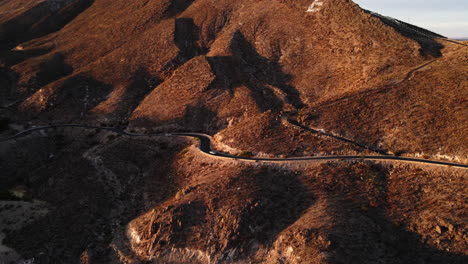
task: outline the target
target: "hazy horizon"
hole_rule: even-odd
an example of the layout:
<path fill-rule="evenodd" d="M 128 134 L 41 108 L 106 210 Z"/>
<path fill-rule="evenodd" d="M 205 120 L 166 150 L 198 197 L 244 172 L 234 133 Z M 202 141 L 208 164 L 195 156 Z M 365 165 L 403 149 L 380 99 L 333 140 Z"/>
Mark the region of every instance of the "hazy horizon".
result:
<path fill-rule="evenodd" d="M 414 0 L 410 1 L 398 0 L 353 0 L 363 8 L 383 15 L 388 16 L 407 22 L 453 39 L 468 39 L 468 1 L 462 0 Z"/>

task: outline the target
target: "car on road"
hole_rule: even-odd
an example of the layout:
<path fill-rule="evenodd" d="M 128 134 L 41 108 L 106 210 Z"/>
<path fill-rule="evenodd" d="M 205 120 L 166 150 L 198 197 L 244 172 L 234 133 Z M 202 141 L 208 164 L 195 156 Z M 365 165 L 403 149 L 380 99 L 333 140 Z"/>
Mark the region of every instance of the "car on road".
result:
<path fill-rule="evenodd" d="M 216 151 L 210 150 L 212 151 L 209 151 L 210 154 L 215 155 L 217 154 Z"/>

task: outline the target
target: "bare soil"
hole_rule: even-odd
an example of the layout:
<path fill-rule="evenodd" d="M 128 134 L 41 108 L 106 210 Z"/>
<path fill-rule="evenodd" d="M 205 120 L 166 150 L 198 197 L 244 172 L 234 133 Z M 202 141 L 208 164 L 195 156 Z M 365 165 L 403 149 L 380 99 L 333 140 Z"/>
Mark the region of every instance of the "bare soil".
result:
<path fill-rule="evenodd" d="M 85 123 L 145 132 L 160 131 L 180 131 L 201 132 L 212 135 L 217 149 L 246 156 L 280 157 L 368 153 L 373 149 L 386 153 L 467 163 L 468 50 L 464 42 L 453 42 L 429 31 L 364 10 L 350 0 L 323 0 L 323 5 L 314 12 L 306 12 L 313 0 L 158 0 L 84 0 L 62 1 L 2 0 L 0 4 L 0 139 L 32 126 L 53 123 Z M 49 212 L 31 217 L 27 210 L 8 211 L 21 226 L 3 225 L 3 245 L 16 250 L 19 258 L 36 263 L 416 263 L 467 263 L 466 189 L 468 173 L 463 169 L 411 164 L 339 161 L 328 163 L 277 164 L 221 159 L 201 154 L 193 146 L 196 142 L 181 138 L 127 138 L 104 131 L 66 128 L 41 132 L 13 141 L 0 142 L 0 204 L 12 202 L 12 193 L 20 189 L 24 196 L 15 202 L 27 204 L 37 200 L 46 204 Z M 1 213 L 0 224 L 8 218 Z"/>
<path fill-rule="evenodd" d="M 4 243 L 13 248 L 25 259 L 33 259 L 37 263 L 213 263 L 406 263 L 414 261 L 424 263 L 465 263 L 466 255 L 466 170 L 446 167 L 432 167 L 413 165 L 395 165 L 361 161 L 349 162 L 311 163 L 301 169 L 287 164 L 273 164 L 217 159 L 201 154 L 187 142 L 174 139 L 134 139 L 93 132 L 69 129 L 52 132 L 41 140 L 55 140 L 57 134 L 65 135 L 60 149 L 46 151 L 35 138 L 26 139 L 27 145 L 17 149 L 14 157 L 2 165 L 2 171 L 11 171 L 20 160 L 31 159 L 26 164 L 33 164 L 39 155 L 29 155 L 35 150 L 48 156 L 53 152 L 54 156 L 32 172 L 5 174 L 6 189 L 14 189 L 17 185 L 25 186 L 28 197 L 48 202 L 51 209 L 46 215 L 16 230 L 8 230 Z"/>

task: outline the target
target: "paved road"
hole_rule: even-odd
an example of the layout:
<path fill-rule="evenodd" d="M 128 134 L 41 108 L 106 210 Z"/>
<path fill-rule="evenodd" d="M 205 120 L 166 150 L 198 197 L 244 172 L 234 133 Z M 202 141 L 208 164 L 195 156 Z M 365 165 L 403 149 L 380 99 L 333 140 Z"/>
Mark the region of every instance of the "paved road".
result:
<path fill-rule="evenodd" d="M 18 133 L 15 135 L 4 139 L 0 139 L 0 142 L 15 140 L 19 138 L 24 137 L 36 131 L 40 131 L 57 128 L 63 128 L 72 127 L 88 129 L 97 129 L 104 130 L 131 137 L 139 137 L 156 136 L 160 137 L 175 136 L 193 137 L 199 139 L 198 149 L 207 154 L 218 157 L 230 158 L 240 160 L 260 161 L 281 162 L 307 161 L 328 160 L 372 160 L 395 161 L 399 161 L 412 162 L 424 164 L 431 164 L 456 167 L 464 168 L 468 168 L 468 165 L 464 164 L 449 162 L 405 157 L 401 157 L 385 155 L 343 155 L 323 156 L 303 157 L 281 158 L 267 158 L 245 157 L 237 156 L 219 152 L 213 149 L 211 144 L 212 138 L 208 135 L 200 133 L 158 133 L 146 134 L 130 133 L 118 128 L 104 127 L 76 124 L 64 124 L 60 125 L 40 126 L 31 128 Z"/>

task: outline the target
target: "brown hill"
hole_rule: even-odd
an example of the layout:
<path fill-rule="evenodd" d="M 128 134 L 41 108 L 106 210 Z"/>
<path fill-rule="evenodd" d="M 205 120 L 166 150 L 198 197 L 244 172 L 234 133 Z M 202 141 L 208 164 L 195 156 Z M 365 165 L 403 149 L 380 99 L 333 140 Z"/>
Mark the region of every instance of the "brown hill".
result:
<path fill-rule="evenodd" d="M 308 111 L 303 118 L 312 126 L 318 126 L 331 131 L 341 131 L 344 135 L 357 141 L 364 142 L 400 153 L 418 153 L 431 155 L 435 158 L 445 156 L 454 160 L 467 161 L 467 153 L 464 146 L 467 140 L 468 125 L 466 121 L 467 116 L 468 80 L 466 73 L 468 56 L 467 47 L 461 46 L 457 44 L 445 43 L 444 56 L 426 63 L 424 67 L 411 73 L 405 78 L 395 84 L 381 87 L 374 90 L 358 93 L 329 102 L 323 103 L 318 103 Z"/>
<path fill-rule="evenodd" d="M 432 32 L 362 9 L 350 0 L 131 0 L 2 0 L 0 4 L 0 134 L 3 138 L 29 126 L 50 123 L 85 123 L 123 128 L 129 131 L 188 131 L 209 133 L 217 150 L 246 156 L 277 157 L 366 153 L 373 152 L 467 162 L 468 51 L 465 43 L 448 40 Z M 69 128 L 51 130 L 13 141 L 0 142 L 0 241 L 13 248 L 27 261 L 46 263 L 467 263 L 466 191 L 466 170 L 391 162 L 339 161 L 327 163 L 311 162 L 247 162 L 204 155 L 193 148 L 194 142 L 177 138 L 125 138 L 108 132 Z M 34 209 L 37 201 L 47 204 L 45 214 L 24 214 L 22 222 L 13 218 L 21 213 L 20 204 Z M 18 189 L 25 195 L 17 198 Z"/>
<path fill-rule="evenodd" d="M 133 138 L 117 137 L 104 132 L 75 129 L 60 129 L 48 132 L 49 137 L 22 139 L 8 145 L 9 150 L 1 156 L 2 181 L 8 186 L 24 183 L 27 197 L 47 203 L 49 213 L 32 222 L 26 213 L 29 223 L 19 228 L 11 228 L 10 219 L 2 217 L 22 210 L 0 199 L 0 224 L 8 235 L 3 243 L 14 248 L 27 260 L 33 258 L 36 263 L 309 263 L 347 263 L 350 259 L 356 263 L 407 263 L 416 261 L 428 263 L 466 263 L 466 216 L 466 169 L 397 164 L 383 164 L 361 161 L 351 162 L 341 161 L 326 163 L 280 163 L 274 164 L 218 159 L 200 153 L 186 141 L 172 138 Z"/>
<path fill-rule="evenodd" d="M 310 1 L 212 1 L 208 0 L 188 1 L 113 1 L 97 0 L 90 5 L 87 1 L 66 1 L 44 13 L 44 17 L 75 14 L 75 18 L 64 26 L 65 18 L 40 33 L 31 33 L 32 27 L 14 26 L 19 16 L 27 16 L 27 12 L 14 11 L 5 17 L 3 37 L 11 41 L 5 47 L 11 47 L 19 41 L 10 32 L 29 38 L 55 31 L 24 43 L 11 50 L 2 50 L 4 87 L 2 91 L 3 105 L 12 105 L 22 114 L 14 118 L 21 122 L 34 118 L 59 121 L 92 121 L 112 124 L 130 121 L 132 126 L 149 127 L 164 125 L 185 130 L 205 131 L 214 134 L 223 130 L 223 138 L 236 137 L 245 138 L 251 117 L 271 110 L 276 119 L 285 113 L 314 111 L 316 106 L 372 90 L 401 87 L 393 90 L 401 97 L 417 97 L 421 94 L 432 94 L 423 87 L 419 89 L 404 89 L 408 82 L 401 82 L 413 69 L 437 57 L 446 62 L 454 52 L 463 57 L 466 52 L 462 46 L 456 51 L 441 55 L 443 45 L 433 40 L 435 34 L 361 9 L 350 0 L 327 0 L 314 12 L 306 12 Z M 368 111 L 375 113 L 376 109 L 368 105 L 350 109 L 344 105 L 333 113 L 343 112 L 326 122 L 316 121 L 314 125 L 334 133 L 346 135 L 373 146 L 379 145 L 392 151 L 423 152 L 435 155 L 439 153 L 463 160 L 465 150 L 458 137 L 451 137 L 450 133 L 466 122 L 440 118 L 451 125 L 446 129 L 427 128 L 424 133 L 430 135 L 431 144 L 421 140 L 415 141 L 410 135 L 385 132 L 365 132 L 361 124 L 356 123 L 345 127 L 330 127 L 327 122 L 344 125 L 341 117 L 343 113 Z M 399 124 L 399 130 L 414 130 L 408 123 L 426 123 L 435 117 L 427 112 L 416 110 L 415 117 L 407 116 L 406 123 Z M 259 146 L 255 151 L 276 154 L 266 141 L 262 147 L 262 137 L 249 142 Z M 463 101 L 443 100 L 440 107 L 445 109 L 464 108 Z M 452 74 L 462 77 L 441 64 L 437 74 L 447 79 Z M 414 146 L 397 145 L 385 142 L 383 133 L 391 141 L 411 141 Z M 288 145 L 284 152 L 296 152 L 304 142 Z M 466 91 L 466 81 L 452 80 L 461 92 Z M 363 122 L 373 122 L 371 130 L 381 127 L 380 121 L 366 117 Z M 4 1 L 4 10 L 14 10 L 15 1 Z M 378 109 L 380 115 L 396 114 L 394 109 Z M 29 22 L 34 25 L 45 19 L 30 15 Z M 374 104 L 388 103 L 387 98 L 373 98 Z M 79 14 L 66 11 L 80 4 Z M 445 90 L 450 91 L 453 87 L 442 80 L 437 80 L 443 83 Z M 454 65 L 463 65 L 464 60 L 460 59 Z M 42 6 L 52 3 L 40 1 Z M 457 114 L 462 120 L 467 115 Z M 234 142 L 232 148 L 241 148 Z M 25 10 L 35 9 L 26 5 Z M 440 86 L 431 80 L 431 85 Z"/>

